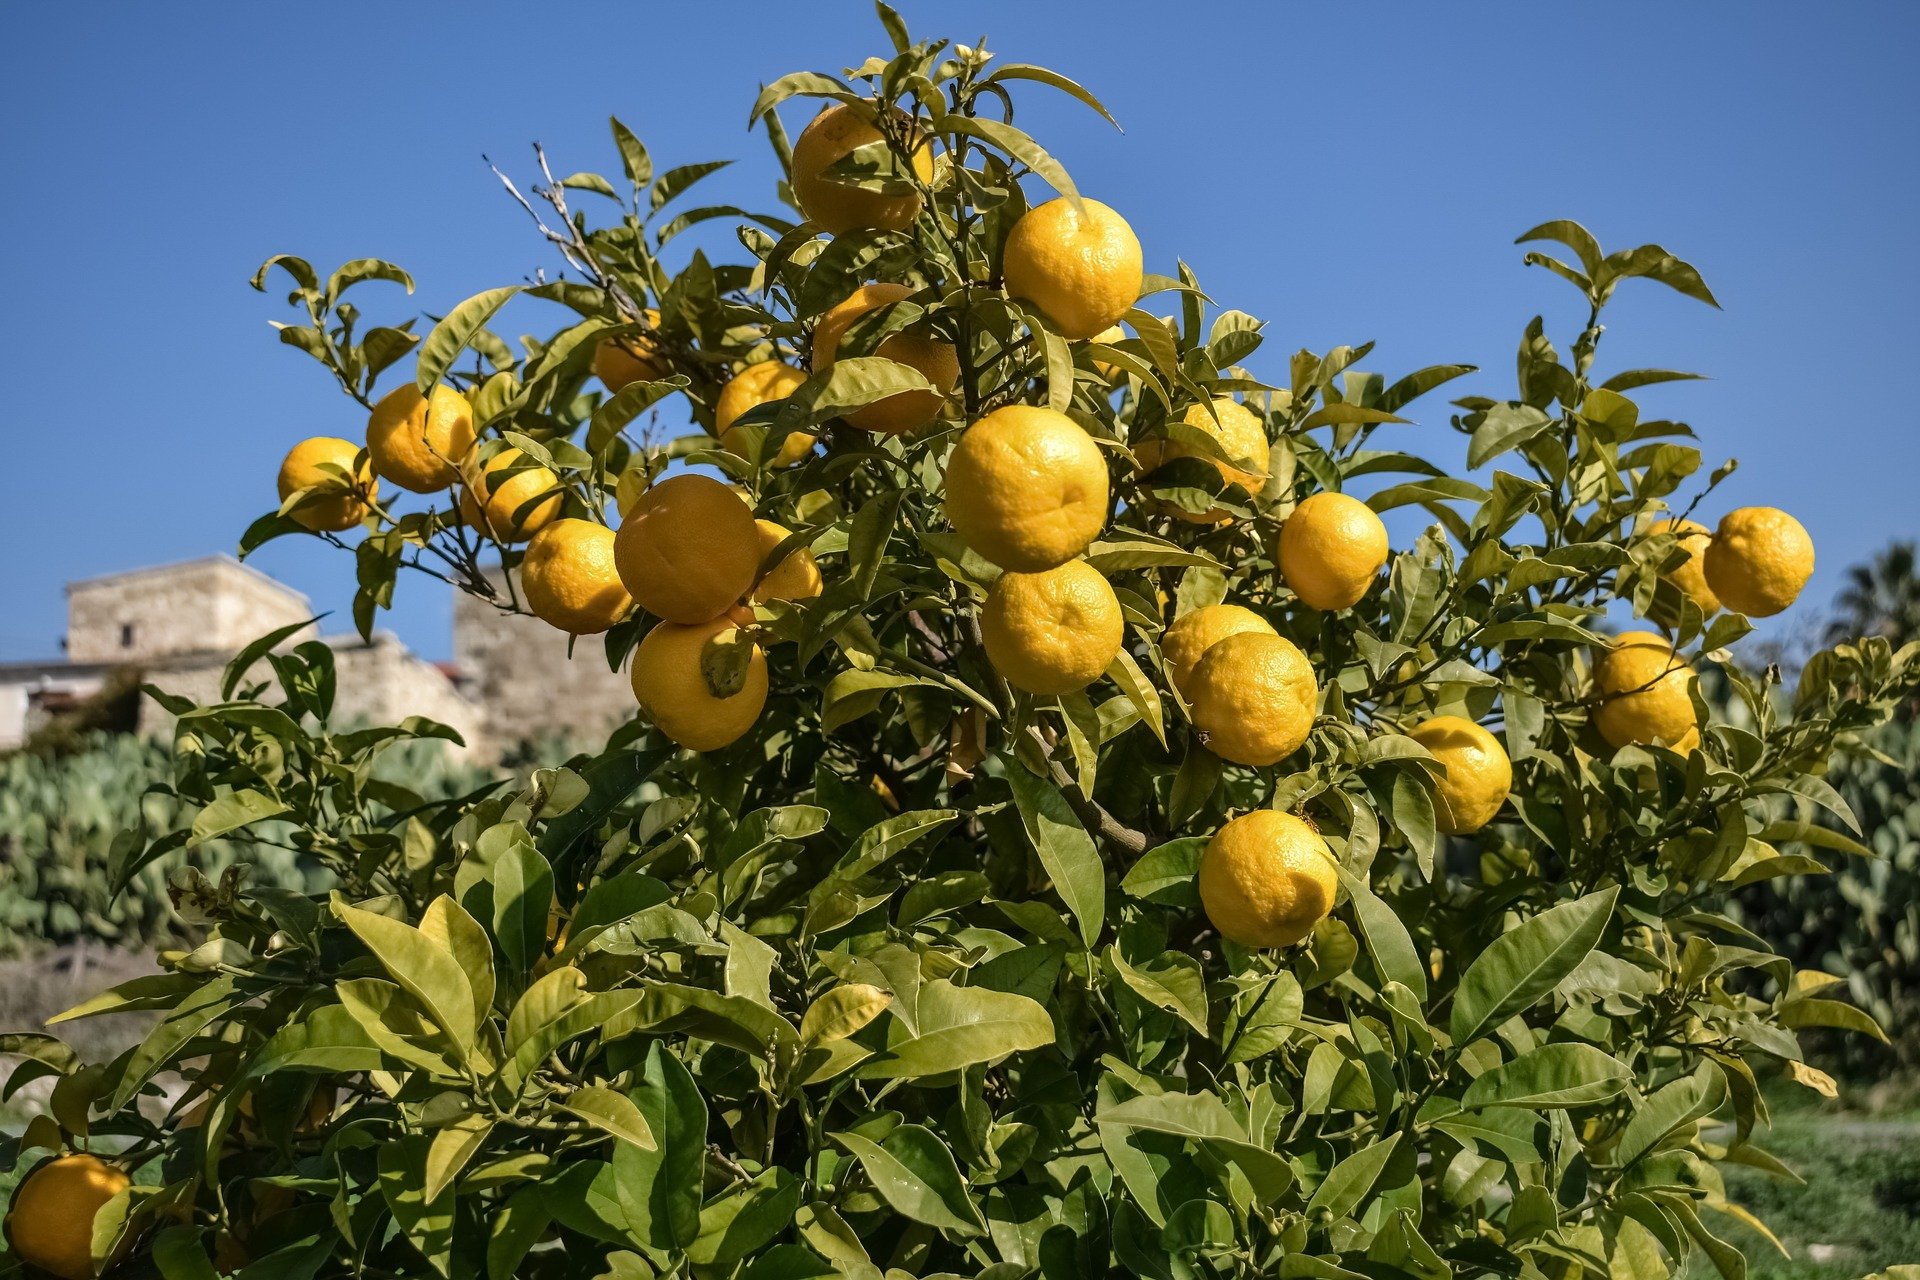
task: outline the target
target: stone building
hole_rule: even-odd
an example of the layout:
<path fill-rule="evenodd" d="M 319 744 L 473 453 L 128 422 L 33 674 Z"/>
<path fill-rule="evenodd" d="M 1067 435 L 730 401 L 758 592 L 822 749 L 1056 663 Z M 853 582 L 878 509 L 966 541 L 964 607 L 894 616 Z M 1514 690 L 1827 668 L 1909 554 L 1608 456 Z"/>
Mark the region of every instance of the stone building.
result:
<path fill-rule="evenodd" d="M 369 642 L 355 635 L 319 635 L 334 650 L 338 678 L 334 722 L 339 725 L 392 723 L 411 714 L 425 716 L 457 729 L 478 758 L 493 758 L 522 741 L 564 736 L 583 745 L 598 741 L 633 712 L 625 677 L 608 670 L 598 638 L 583 638 L 569 660 L 565 637 L 530 617 L 502 614 L 483 602 L 458 594 L 454 626 L 455 662 L 440 665 L 421 659 L 390 633 L 377 631 Z M 0 664 L 0 750 L 16 746 L 41 723 L 101 690 L 116 671 L 131 670 L 159 688 L 203 702 L 217 701 L 222 670 L 232 655 L 261 634 L 313 618 L 307 597 L 226 555 L 76 581 L 67 587 L 69 620 L 64 659 Z M 142 699 L 139 729 L 152 735 L 167 732 L 170 718 L 152 700 Z M 311 625 L 288 640 L 289 646 L 318 636 Z"/>

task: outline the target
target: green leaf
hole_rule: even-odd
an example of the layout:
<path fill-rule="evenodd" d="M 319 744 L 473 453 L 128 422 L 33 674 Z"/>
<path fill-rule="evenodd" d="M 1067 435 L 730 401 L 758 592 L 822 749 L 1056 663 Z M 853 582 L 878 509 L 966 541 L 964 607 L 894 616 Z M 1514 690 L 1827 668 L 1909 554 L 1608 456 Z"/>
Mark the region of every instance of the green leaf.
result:
<path fill-rule="evenodd" d="M 1055 1042 L 1054 1024 L 1045 1006 L 1024 996 L 980 988 L 957 987 L 945 979 L 936 979 L 921 986 L 914 1014 L 918 1032 L 909 1032 L 896 1019 L 894 1033 L 884 1051 L 861 1065 L 855 1074 L 868 1079 L 916 1078 L 946 1074 L 977 1063 L 996 1061 L 1012 1053 L 1042 1048 Z"/>
<path fill-rule="evenodd" d="M 1397 1148 L 1401 1134 L 1395 1133 L 1358 1150 L 1335 1165 L 1316 1189 L 1307 1206 L 1308 1214 L 1322 1209 L 1333 1218 L 1352 1216 L 1364 1204 Z"/>
<path fill-rule="evenodd" d="M 492 885 L 493 926 L 495 939 L 514 970 L 524 975 L 545 949 L 547 924 L 554 899 L 554 879 L 552 869 L 523 827 L 511 823 L 511 837 L 487 862 L 486 871 Z"/>
<path fill-rule="evenodd" d="M 623 1094 L 605 1086 L 589 1085 L 575 1090 L 558 1103 L 561 1108 L 587 1121 L 619 1140 L 644 1150 L 657 1150 L 658 1146 L 644 1114 L 638 1105 Z"/>
<path fill-rule="evenodd" d="M 1529 404 L 1507 403 L 1493 406 L 1486 411 L 1480 424 L 1474 430 L 1469 444 L 1467 464 L 1470 469 L 1476 469 L 1502 454 L 1523 444 L 1546 429 L 1553 421 L 1544 411 Z"/>
<path fill-rule="evenodd" d="M 430 1203 L 438 1200 L 443 1192 L 452 1186 L 460 1173 L 484 1144 L 493 1127 L 493 1122 L 483 1116 L 469 1113 L 442 1128 L 435 1134 L 427 1155 L 424 1200 Z"/>
<path fill-rule="evenodd" d="M 808 408 L 805 424 L 826 422 L 860 408 L 903 393 L 934 390 L 933 386 L 919 370 L 884 357 L 869 355 L 837 359 L 824 371 L 815 374 L 790 396 L 790 401 Z"/>
<path fill-rule="evenodd" d="M 701 1088 L 664 1043 L 657 1041 L 649 1047 L 640 1083 L 631 1094 L 658 1146 L 652 1151 L 624 1141 L 614 1147 L 613 1165 L 618 1203 L 634 1236 L 660 1249 L 686 1248 L 700 1235 L 708 1114 Z"/>
<path fill-rule="evenodd" d="M 428 1158 L 432 1140 L 425 1135 L 413 1135 L 377 1144 L 378 1185 L 382 1196 L 405 1236 L 440 1276 L 451 1275 L 451 1252 L 456 1203 L 450 1189 L 443 1189 L 439 1196 L 430 1198 L 425 1193 L 429 1181 Z"/>
<path fill-rule="evenodd" d="M 1137 966 L 1127 963 L 1116 943 L 1108 949 L 1107 958 L 1127 986 L 1149 1003 L 1181 1018 L 1203 1036 L 1209 1034 L 1205 976 L 1197 957 L 1169 951 L 1155 960 Z"/>
<path fill-rule="evenodd" d="M 1613 1160 L 1623 1166 L 1631 1164 L 1675 1130 L 1717 1110 L 1727 1095 L 1724 1078 L 1712 1062 L 1703 1062 L 1693 1074 L 1674 1081 L 1651 1094 L 1635 1109 L 1613 1152 Z"/>
<path fill-rule="evenodd" d="M 610 126 L 621 157 L 625 175 L 636 190 L 648 186 L 653 178 L 653 165 L 647 150 L 637 136 L 622 122 L 616 117 L 610 117 Z"/>
<path fill-rule="evenodd" d="M 933 1227 L 966 1235 L 985 1233 L 986 1223 L 968 1191 L 950 1149 L 930 1130 L 916 1123 L 897 1126 L 880 1144 L 851 1131 L 828 1135 L 851 1152 L 883 1199 L 900 1214 Z"/>
<path fill-rule="evenodd" d="M 1092 93 L 1076 82 L 1047 68 L 1023 63 L 1010 63 L 1001 66 L 985 79 L 990 83 L 999 83 L 1012 80 L 1028 80 L 1048 85 L 1068 94 L 1094 110 L 1118 129 L 1118 122 L 1107 109 Z"/>
<path fill-rule="evenodd" d="M 752 107 L 749 120 L 750 126 L 786 99 L 799 95 L 831 98 L 846 101 L 858 100 L 858 96 L 846 82 L 823 74 L 810 72 L 796 72 L 781 77 L 761 91 Z"/>
<path fill-rule="evenodd" d="M 1578 256 L 1586 273 L 1591 277 L 1599 270 L 1602 262 L 1601 248 L 1594 236 L 1579 223 L 1571 220 L 1559 219 L 1542 223 L 1517 237 L 1515 243 L 1520 244 L 1543 240 L 1557 241 L 1573 249 Z"/>
<path fill-rule="evenodd" d="M 698 1236 L 687 1250 L 687 1257 L 704 1275 L 760 1251 L 768 1242 L 791 1227 L 805 1190 L 801 1180 L 782 1168 L 776 1167 L 764 1171 L 750 1182 L 722 1192 L 701 1208 Z"/>
<path fill-rule="evenodd" d="M 1104 864 L 1093 841 L 1057 787 L 1027 771 L 1016 759 L 1007 759 L 1006 773 L 1026 834 L 1061 897 L 1076 920 L 1083 943 L 1090 948 L 1100 932 L 1104 921 L 1106 884 Z"/>
<path fill-rule="evenodd" d="M 1120 889 L 1134 897 L 1160 905 L 1196 911 L 1200 905 L 1197 888 L 1197 873 L 1200 859 L 1208 842 L 1209 837 L 1187 837 L 1164 843 L 1150 850 L 1140 858 L 1121 880 Z"/>
<path fill-rule="evenodd" d="M 1133 655 L 1123 647 L 1116 655 L 1106 672 L 1107 677 L 1112 679 L 1135 709 L 1139 716 L 1163 747 L 1167 745 L 1164 706 L 1158 690 L 1142 670 Z"/>
<path fill-rule="evenodd" d="M 1263 1201 L 1271 1202 L 1284 1195 L 1293 1183 L 1293 1171 L 1284 1158 L 1254 1142 L 1243 1124 L 1234 1117 L 1218 1097 L 1209 1093 L 1167 1093 L 1141 1095 L 1099 1110 L 1095 1117 L 1095 1124 L 1168 1134 L 1200 1143 L 1240 1168 Z"/>
<path fill-rule="evenodd" d="M 1625 1063 L 1592 1046 L 1579 1043 L 1552 1043 L 1489 1070 L 1474 1080 L 1461 1097 L 1461 1105 L 1470 1108 L 1501 1106 L 1541 1109 L 1561 1109 L 1595 1105 L 1617 1096 L 1625 1090 L 1632 1075 Z"/>
<path fill-rule="evenodd" d="M 207 982 L 172 1009 L 129 1054 L 109 1104 L 114 1111 L 126 1106 L 153 1075 L 172 1060 L 186 1044 L 217 1019 L 229 1013 L 238 1000 L 235 978 L 223 975 Z"/>
<path fill-rule="evenodd" d="M 416 363 L 416 386 L 422 395 L 429 394 L 498 310 L 519 290 L 519 285 L 486 290 L 462 302 L 447 314 L 428 334 L 420 347 Z"/>
<path fill-rule="evenodd" d="M 395 981 L 421 1002 L 422 1007 L 462 1054 L 472 1053 L 477 1033 L 473 986 L 466 973 L 448 950 L 434 943 L 418 929 L 396 920 L 351 906 L 336 897 L 333 912 L 355 933 Z"/>
<path fill-rule="evenodd" d="M 1357 925 L 1378 970 L 1385 980 L 1397 982 L 1406 987 L 1424 1004 L 1427 993 L 1427 974 L 1405 925 L 1391 907 L 1377 896 L 1366 879 L 1343 867 L 1338 874 L 1349 893 Z"/>
<path fill-rule="evenodd" d="M 1063 166 L 1026 133 L 1010 125 L 989 118 L 946 115 L 936 125 L 939 132 L 955 136 L 970 136 L 988 143 L 1028 168 L 1078 207 L 1080 203 L 1079 193 Z"/>
<path fill-rule="evenodd" d="M 1887 1035 L 1873 1016 L 1856 1006 L 1839 1001 L 1815 998 L 1790 1001 L 1779 1008 L 1778 1019 L 1781 1025 L 1792 1028 L 1809 1027 L 1826 1027 L 1842 1029 L 1866 1035 L 1884 1044 L 1889 1042 Z"/>
<path fill-rule="evenodd" d="M 825 992 L 809 1006 L 800 1023 L 800 1037 L 806 1046 L 831 1043 L 852 1035 L 881 1014 L 892 1001 L 892 995 L 880 987 L 859 983 L 844 983 Z"/>
<path fill-rule="evenodd" d="M 1534 1004 L 1574 971 L 1598 942 L 1610 920 L 1619 889 L 1611 888 L 1553 908 L 1502 934 L 1479 955 L 1460 980 L 1448 1026 L 1455 1045 L 1462 1046 Z"/>
<path fill-rule="evenodd" d="M 220 797 L 202 809 L 193 820 L 188 847 L 194 847 L 260 821 L 281 816 L 290 812 L 289 806 L 259 791 L 244 789 Z"/>
<path fill-rule="evenodd" d="M 326 306 L 332 307 L 346 290 L 359 283 L 374 280 L 380 280 L 402 284 L 408 294 L 412 294 L 415 286 L 411 275 L 396 264 L 373 258 L 363 258 L 347 262 L 333 272 L 326 285 L 324 296 Z"/>

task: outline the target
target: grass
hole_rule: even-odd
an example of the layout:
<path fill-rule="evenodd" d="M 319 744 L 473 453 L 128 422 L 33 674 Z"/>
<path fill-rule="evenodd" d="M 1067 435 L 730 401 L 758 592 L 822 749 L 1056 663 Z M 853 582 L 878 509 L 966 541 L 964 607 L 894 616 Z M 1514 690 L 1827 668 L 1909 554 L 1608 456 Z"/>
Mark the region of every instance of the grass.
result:
<path fill-rule="evenodd" d="M 1781 1159 L 1805 1180 L 1805 1185 L 1782 1181 L 1753 1170 L 1729 1166 L 1725 1172 L 1729 1199 L 1751 1210 L 1777 1234 L 1793 1256 L 1785 1258 L 1758 1233 L 1710 1213 L 1708 1227 L 1746 1252 L 1751 1280 L 1853 1280 L 1898 1265 L 1920 1262 L 1920 1097 L 1883 1086 L 1876 1089 L 1848 1089 L 1839 1103 L 1824 1102 L 1806 1090 L 1776 1091 L 1770 1096 L 1774 1114 L 1770 1131 L 1754 1135 L 1756 1143 Z M 1686 1274 L 1692 1280 L 1715 1274 L 1704 1258 L 1697 1256 Z"/>

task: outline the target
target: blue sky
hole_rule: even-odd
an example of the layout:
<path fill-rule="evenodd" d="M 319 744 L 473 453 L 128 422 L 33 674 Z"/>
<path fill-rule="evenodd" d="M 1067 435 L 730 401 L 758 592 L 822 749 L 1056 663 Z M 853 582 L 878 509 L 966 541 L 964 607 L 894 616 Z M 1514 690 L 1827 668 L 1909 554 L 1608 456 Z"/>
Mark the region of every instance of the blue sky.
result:
<path fill-rule="evenodd" d="M 948 34 L 1074 75 L 1103 96 L 1127 130 L 1119 135 L 1078 106 L 1036 87 L 1020 113 L 1090 193 L 1121 209 L 1141 235 L 1152 271 L 1186 257 L 1216 300 L 1270 320 L 1257 366 L 1278 375 L 1290 350 L 1377 339 L 1369 366 L 1390 375 L 1440 360 L 1480 364 L 1472 389 L 1509 395 L 1520 330 L 1539 312 L 1564 349 L 1579 321 L 1570 287 L 1522 264 L 1512 236 L 1550 216 L 1583 220 L 1609 249 L 1655 240 L 1698 265 L 1726 308 L 1719 313 L 1650 284 L 1623 287 L 1602 350 L 1602 369 L 1652 365 L 1704 371 L 1714 381 L 1644 392 L 1644 407 L 1692 423 L 1712 463 L 1737 454 L 1743 466 L 1706 508 L 1775 504 L 1799 514 L 1819 544 L 1820 568 L 1797 613 L 1830 599 L 1844 566 L 1919 528 L 1920 433 L 1909 393 L 1920 339 L 1914 232 L 1920 216 L 1920 5 L 1844 5 L 1844 16 L 1789 5 L 1264 4 L 1024 3 L 902 4 L 917 34 Z M 249 519 L 271 506 L 277 460 L 300 436 L 361 433 L 365 417 L 310 360 L 272 340 L 280 306 L 245 283 L 269 253 L 297 251 L 326 268 L 356 256 L 385 256 L 413 270 L 427 311 L 554 263 L 480 161 L 484 152 L 524 177 L 536 139 L 565 167 L 618 171 L 604 121 L 615 112 L 640 133 L 661 165 L 739 156 L 708 195 L 772 208 L 770 158 L 744 122 L 757 85 L 794 68 L 837 69 L 885 47 L 867 4 L 838 0 L 797 10 L 788 5 L 442 4 L 14 6 L 0 57 L 1 163 L 11 179 L 0 207 L 0 344 L 10 365 L 0 415 L 8 552 L 0 561 L 0 661 L 57 653 L 68 579 L 230 548 Z M 352 566 L 316 543 L 281 542 L 256 560 L 346 619 Z M 431 657 L 447 652 L 450 604 L 442 588 L 416 574 L 389 624 Z M 1437 398 L 1398 439 L 1445 461 L 1459 452 Z M 370 285 L 359 301 L 381 319 L 405 314 L 406 298 Z M 547 324 L 530 306 L 502 326 Z"/>

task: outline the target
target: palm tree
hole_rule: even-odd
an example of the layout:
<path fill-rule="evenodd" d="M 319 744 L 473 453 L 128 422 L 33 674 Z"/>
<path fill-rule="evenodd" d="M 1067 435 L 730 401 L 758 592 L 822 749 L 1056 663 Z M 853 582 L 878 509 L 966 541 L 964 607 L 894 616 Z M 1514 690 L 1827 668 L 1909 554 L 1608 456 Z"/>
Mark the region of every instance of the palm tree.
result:
<path fill-rule="evenodd" d="M 1883 636 L 1897 646 L 1920 636 L 1920 576 L 1916 576 L 1916 542 L 1900 540 L 1877 554 L 1870 564 L 1854 566 L 1847 571 L 1847 584 L 1834 601 L 1840 615 L 1829 627 L 1829 643 L 1860 636 Z"/>

